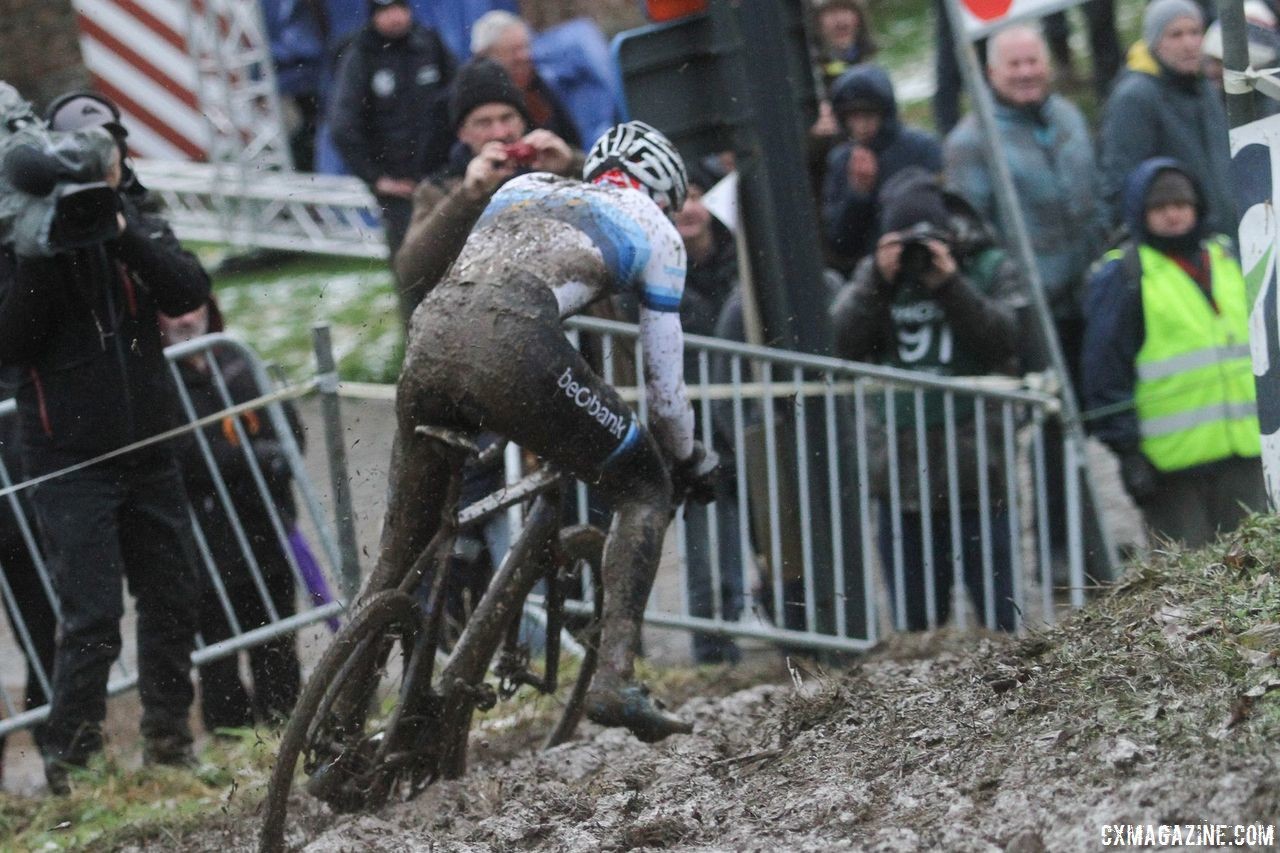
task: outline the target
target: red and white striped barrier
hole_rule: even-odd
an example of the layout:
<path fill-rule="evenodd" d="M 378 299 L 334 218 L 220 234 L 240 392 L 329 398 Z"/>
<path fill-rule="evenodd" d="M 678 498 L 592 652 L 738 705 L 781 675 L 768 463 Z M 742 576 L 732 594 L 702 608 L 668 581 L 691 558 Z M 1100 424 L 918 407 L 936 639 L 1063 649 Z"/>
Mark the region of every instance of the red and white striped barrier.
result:
<path fill-rule="evenodd" d="M 113 99 L 121 109 L 133 155 L 168 160 L 205 160 L 210 146 L 210 129 L 200 109 L 198 68 L 188 52 L 187 37 L 189 22 L 187 3 L 182 0 L 73 0 L 78 22 L 83 60 L 92 76 L 94 88 Z"/>

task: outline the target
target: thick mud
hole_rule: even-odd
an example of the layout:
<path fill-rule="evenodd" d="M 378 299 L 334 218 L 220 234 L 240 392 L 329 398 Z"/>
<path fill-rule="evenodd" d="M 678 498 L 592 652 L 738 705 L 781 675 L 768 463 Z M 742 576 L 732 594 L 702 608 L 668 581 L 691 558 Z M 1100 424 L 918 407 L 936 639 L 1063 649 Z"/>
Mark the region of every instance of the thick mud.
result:
<path fill-rule="evenodd" d="M 1274 841 L 1280 798 L 1280 518 L 1258 518 L 1240 536 L 1195 554 L 1160 552 L 1060 628 L 1018 639 L 937 634 L 900 638 L 840 672 L 794 661 L 789 669 L 702 678 L 678 710 L 695 722 L 695 732 L 648 747 L 621 731 L 585 727 L 580 739 L 542 754 L 531 749 L 527 731 L 493 720 L 472 739 L 472 769 L 464 779 L 436 784 L 417 799 L 370 815 L 336 816 L 299 796 L 287 836 L 293 851 L 520 851 L 679 850 L 1066 851 L 1103 849 L 1118 825 L 1223 826 L 1221 840 Z M 257 828 L 250 796 L 242 810 L 136 849 L 214 851 L 252 849 Z"/>
<path fill-rule="evenodd" d="M 719 699 L 694 698 L 681 711 L 695 721 L 696 732 L 650 748 L 617 730 L 590 730 L 585 738 L 550 751 L 486 760 L 483 749 L 472 750 L 478 761 L 464 780 L 437 784 L 416 801 L 371 815 L 335 817 L 306 805 L 290 829 L 291 849 L 315 853 L 358 851 L 582 851 L 652 849 L 774 851 L 882 850 L 1017 851 L 1100 849 L 1104 828 L 1113 824 L 1274 823 L 1280 812 L 1280 784 L 1273 747 L 1243 727 L 1160 735 L 1161 707 L 1125 723 L 1105 712 L 1082 717 L 1071 703 L 1045 703 L 1036 680 L 1053 678 L 1052 671 L 1035 663 L 1035 645 L 983 640 L 928 658 L 871 661 L 837 677 L 796 669 L 793 683 L 759 685 Z M 177 850 L 250 849 L 254 822 L 248 818 L 183 839 Z M 172 839 L 147 849 L 176 849 Z"/>

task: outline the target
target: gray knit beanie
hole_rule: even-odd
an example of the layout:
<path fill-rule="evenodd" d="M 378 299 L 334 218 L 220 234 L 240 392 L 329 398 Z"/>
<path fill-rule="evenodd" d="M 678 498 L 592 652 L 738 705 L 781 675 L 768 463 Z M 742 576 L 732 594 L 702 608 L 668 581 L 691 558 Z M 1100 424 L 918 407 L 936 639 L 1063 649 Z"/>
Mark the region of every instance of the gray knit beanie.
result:
<path fill-rule="evenodd" d="M 1175 20 L 1182 17 L 1191 17 L 1203 27 L 1204 19 L 1200 6 L 1192 0 L 1155 0 L 1145 9 L 1142 32 L 1143 40 L 1149 49 L 1154 52 L 1166 29 Z"/>

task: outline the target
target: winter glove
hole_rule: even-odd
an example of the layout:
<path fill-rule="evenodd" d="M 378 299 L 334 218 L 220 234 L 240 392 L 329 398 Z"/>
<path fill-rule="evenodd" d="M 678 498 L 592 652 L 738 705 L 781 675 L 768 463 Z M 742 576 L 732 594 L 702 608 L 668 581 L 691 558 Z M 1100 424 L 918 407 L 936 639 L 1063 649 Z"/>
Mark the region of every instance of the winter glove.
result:
<path fill-rule="evenodd" d="M 715 485 L 719 474 L 720 462 L 718 454 L 705 448 L 700 442 L 695 441 L 692 454 L 684 460 L 675 463 L 672 472 L 674 495 L 677 504 L 688 501 L 704 504 L 712 502 L 715 498 Z"/>
<path fill-rule="evenodd" d="M 1126 490 L 1132 499 L 1139 505 L 1144 505 L 1154 498 L 1159 490 L 1159 472 L 1142 451 L 1136 448 L 1131 448 L 1120 453 L 1119 459 L 1121 477 Z"/>

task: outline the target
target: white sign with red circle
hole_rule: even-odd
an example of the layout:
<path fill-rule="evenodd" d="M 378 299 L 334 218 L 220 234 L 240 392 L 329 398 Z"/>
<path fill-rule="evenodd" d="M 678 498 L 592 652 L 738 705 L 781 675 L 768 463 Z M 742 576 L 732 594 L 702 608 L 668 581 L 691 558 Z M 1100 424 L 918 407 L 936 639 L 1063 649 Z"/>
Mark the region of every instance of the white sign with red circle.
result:
<path fill-rule="evenodd" d="M 1028 18 L 1037 18 L 1062 9 L 1078 5 L 1083 0 L 959 0 L 965 22 L 965 29 L 971 38 L 977 38 L 1012 21 Z"/>

